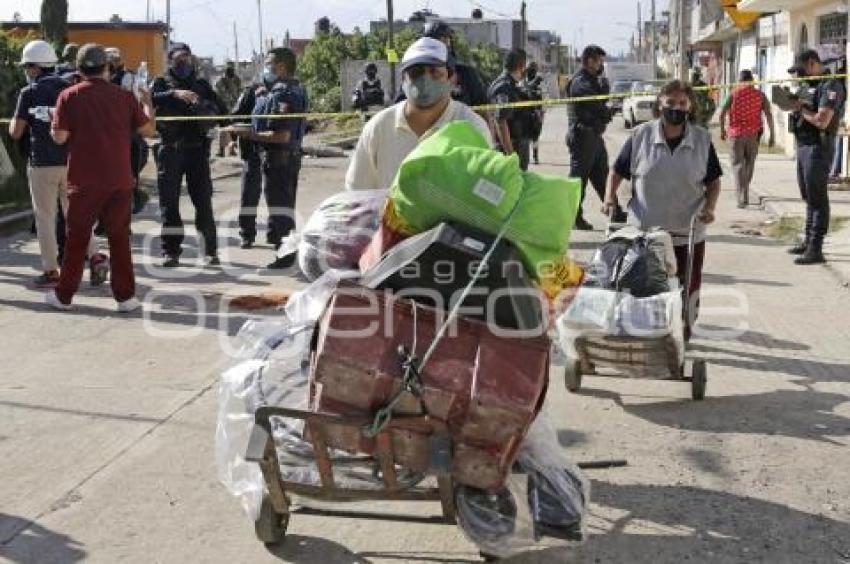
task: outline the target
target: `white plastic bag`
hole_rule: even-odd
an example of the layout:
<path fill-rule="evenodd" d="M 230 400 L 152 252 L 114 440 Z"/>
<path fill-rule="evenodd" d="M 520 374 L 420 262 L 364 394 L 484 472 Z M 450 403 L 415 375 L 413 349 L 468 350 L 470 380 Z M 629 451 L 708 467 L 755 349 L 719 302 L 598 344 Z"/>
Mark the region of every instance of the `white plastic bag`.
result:
<path fill-rule="evenodd" d="M 465 536 L 477 545 L 483 554 L 505 558 L 534 549 L 551 547 L 553 543 L 581 540 L 585 532 L 585 520 L 590 493 L 589 484 L 576 465 L 568 461 L 564 455 L 548 417 L 542 412 L 532 425 L 520 448 L 516 466 L 522 472 L 515 472 L 510 475 L 504 490 L 494 494 L 463 486 L 457 489 L 458 524 Z"/>

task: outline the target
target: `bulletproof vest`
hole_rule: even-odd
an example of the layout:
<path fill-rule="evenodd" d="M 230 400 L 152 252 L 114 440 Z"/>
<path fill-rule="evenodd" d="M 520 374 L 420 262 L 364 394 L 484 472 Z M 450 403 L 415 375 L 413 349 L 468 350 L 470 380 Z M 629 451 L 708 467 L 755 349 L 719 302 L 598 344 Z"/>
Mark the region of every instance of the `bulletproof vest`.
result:
<path fill-rule="evenodd" d="M 236 102 L 232 113 L 238 115 L 248 115 L 253 113 L 256 105 L 256 90 L 259 85 L 254 84 L 243 89 L 243 90 Z M 248 140 L 241 135 L 238 139 L 240 150 L 240 155 L 243 160 L 247 160 L 255 155 L 257 149 L 256 144 Z"/>
<path fill-rule="evenodd" d="M 491 101 L 499 94 L 506 93 L 510 103 L 527 100 L 525 93 L 520 89 L 518 85 L 507 73 L 502 73 L 491 86 L 488 95 Z M 526 139 L 530 137 L 531 125 L 530 109 L 521 108 L 513 109 L 512 118 L 508 120 L 508 125 L 511 137 L 514 140 Z"/>
<path fill-rule="evenodd" d="M 288 113 L 301 113 L 307 110 L 307 98 L 303 88 L 297 80 L 292 79 L 276 82 L 267 94 L 257 97 L 254 111 L 254 115 L 270 115 Z M 298 127 L 292 129 L 292 139 L 287 145 L 268 145 L 263 147 L 267 152 L 276 150 L 281 151 L 290 151 L 296 149 L 300 149 L 303 138 L 306 133 L 306 120 L 298 119 Z M 255 131 L 269 130 L 269 120 L 254 118 L 253 123 Z M 283 105 L 287 106 L 285 111 L 281 109 Z"/>
<path fill-rule="evenodd" d="M 371 82 L 368 78 L 361 81 L 361 90 L 364 102 L 366 106 L 375 105 L 384 105 L 384 91 L 379 77 Z"/>
<path fill-rule="evenodd" d="M 203 81 L 193 77 L 184 81 L 178 80 L 168 72 L 162 79 L 170 90 L 179 89 L 190 90 L 199 96 L 198 102 L 194 104 L 181 104 L 183 108 L 162 107 L 157 109 L 157 117 L 178 116 L 209 116 L 219 114 L 218 109 L 214 100 L 210 99 L 211 87 Z M 165 143 L 180 141 L 185 142 L 206 142 L 207 133 L 216 126 L 216 122 L 212 120 L 184 121 L 170 121 L 166 122 L 157 120 L 157 128 L 161 134 Z"/>
<path fill-rule="evenodd" d="M 832 120 L 826 130 L 822 130 L 805 120 L 800 113 L 792 114 L 791 120 L 792 130 L 800 144 L 810 145 L 821 143 L 825 136 L 833 136 L 837 134 L 841 117 L 840 113 L 836 110 Z M 820 110 L 820 99 L 824 90 L 829 86 L 832 80 L 824 80 L 816 83 L 806 82 L 801 83 L 798 95 L 802 101 L 805 108 L 815 112 Z M 839 88 L 839 93 L 844 96 L 843 89 Z"/>

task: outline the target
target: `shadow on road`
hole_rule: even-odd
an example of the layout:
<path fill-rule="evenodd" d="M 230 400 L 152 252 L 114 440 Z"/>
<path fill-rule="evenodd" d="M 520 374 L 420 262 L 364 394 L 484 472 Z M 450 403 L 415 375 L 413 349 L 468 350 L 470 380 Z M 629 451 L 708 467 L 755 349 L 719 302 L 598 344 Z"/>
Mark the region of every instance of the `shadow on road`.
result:
<path fill-rule="evenodd" d="M 267 545 L 267 550 L 273 555 L 287 563 L 296 564 L 312 564 L 318 562 L 325 564 L 368 564 L 372 561 L 352 552 L 342 545 L 326 539 L 301 535 L 286 535 L 284 542 L 276 545 Z"/>
<path fill-rule="evenodd" d="M 13 563 L 30 564 L 36 562 L 52 562 L 71 563 L 83 561 L 86 556 L 86 551 L 82 549 L 83 545 L 66 535 L 51 530 L 35 522 L 28 519 L 0 513 L 0 560 Z"/>
<path fill-rule="evenodd" d="M 821 515 L 799 511 L 784 505 L 733 494 L 685 486 L 623 485 L 594 480 L 592 487 L 594 507 L 593 529 L 586 543 L 576 548 L 562 548 L 527 554 L 504 560 L 506 564 L 585 562 L 619 562 L 656 564 L 662 562 L 779 562 L 786 563 L 809 562 L 846 562 L 850 557 L 850 525 Z"/>

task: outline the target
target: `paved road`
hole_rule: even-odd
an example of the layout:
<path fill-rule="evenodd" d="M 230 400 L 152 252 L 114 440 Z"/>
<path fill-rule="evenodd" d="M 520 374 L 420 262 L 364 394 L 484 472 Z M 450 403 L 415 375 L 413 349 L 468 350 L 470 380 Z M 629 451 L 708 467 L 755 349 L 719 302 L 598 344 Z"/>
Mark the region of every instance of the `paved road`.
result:
<path fill-rule="evenodd" d="M 270 249 L 226 250 L 226 268 L 186 269 L 187 278 L 166 280 L 155 270 L 149 234 L 155 233 L 154 216 L 147 216 L 133 225 L 140 294 L 148 296 L 145 315 L 118 318 L 106 290 L 85 288 L 73 313 L 47 312 L 26 282 L 35 275 L 36 243 L 25 234 L 0 241 L 0 335 L 4 364 L 0 383 L 0 558 L 15 562 L 283 562 L 311 563 L 476 562 L 478 553 L 455 528 L 341 520 L 303 516 L 292 519 L 288 543 L 271 551 L 259 544 L 236 503 L 216 481 L 213 454 L 217 375 L 223 365 L 222 340 L 234 334 L 245 315 L 225 311 L 226 296 L 300 285 L 294 273 L 266 276 L 254 268 L 268 261 Z M 693 352 L 710 360 L 709 399 L 691 403 L 686 385 L 659 381 L 587 378 L 581 395 L 567 394 L 555 373 L 546 404 L 567 454 L 576 460 L 627 457 L 629 467 L 593 472 L 590 539 L 578 549 L 552 548 L 511 562 L 850 562 L 850 448 L 850 294 L 822 269 L 792 270 L 780 244 L 741 233 L 747 226 L 766 218 L 757 210 L 738 210 L 728 183 L 709 242 L 702 330 L 739 329 L 735 338 L 696 338 Z M 325 159 L 305 163 L 299 210 L 304 213 L 341 185 L 345 160 Z M 552 110 L 545 129 L 540 171 L 567 173 L 563 110 Z M 235 202 L 238 182 L 232 178 L 217 182 L 216 204 L 222 220 Z M 572 250 L 584 258 L 603 236 L 599 232 L 576 234 Z M 612 154 L 625 135 L 616 123 L 610 133 Z M 416 506 L 404 511 L 431 513 L 437 508 Z"/>

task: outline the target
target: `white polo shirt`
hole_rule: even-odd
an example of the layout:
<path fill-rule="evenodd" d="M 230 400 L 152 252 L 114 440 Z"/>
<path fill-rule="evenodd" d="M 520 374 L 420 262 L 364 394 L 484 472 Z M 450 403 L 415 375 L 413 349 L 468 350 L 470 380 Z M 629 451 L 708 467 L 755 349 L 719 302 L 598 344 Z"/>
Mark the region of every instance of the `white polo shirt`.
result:
<path fill-rule="evenodd" d="M 403 160 L 412 152 L 421 141 L 449 122 L 463 120 L 471 122 L 481 133 L 490 145 L 492 144 L 490 130 L 485 120 L 465 104 L 451 99 L 445 111 L 433 126 L 419 138 L 409 126 L 404 113 L 406 101 L 400 102 L 379 112 L 367 122 L 361 134 L 350 162 L 345 181 L 345 188 L 349 190 L 386 189 L 390 188 Z"/>

